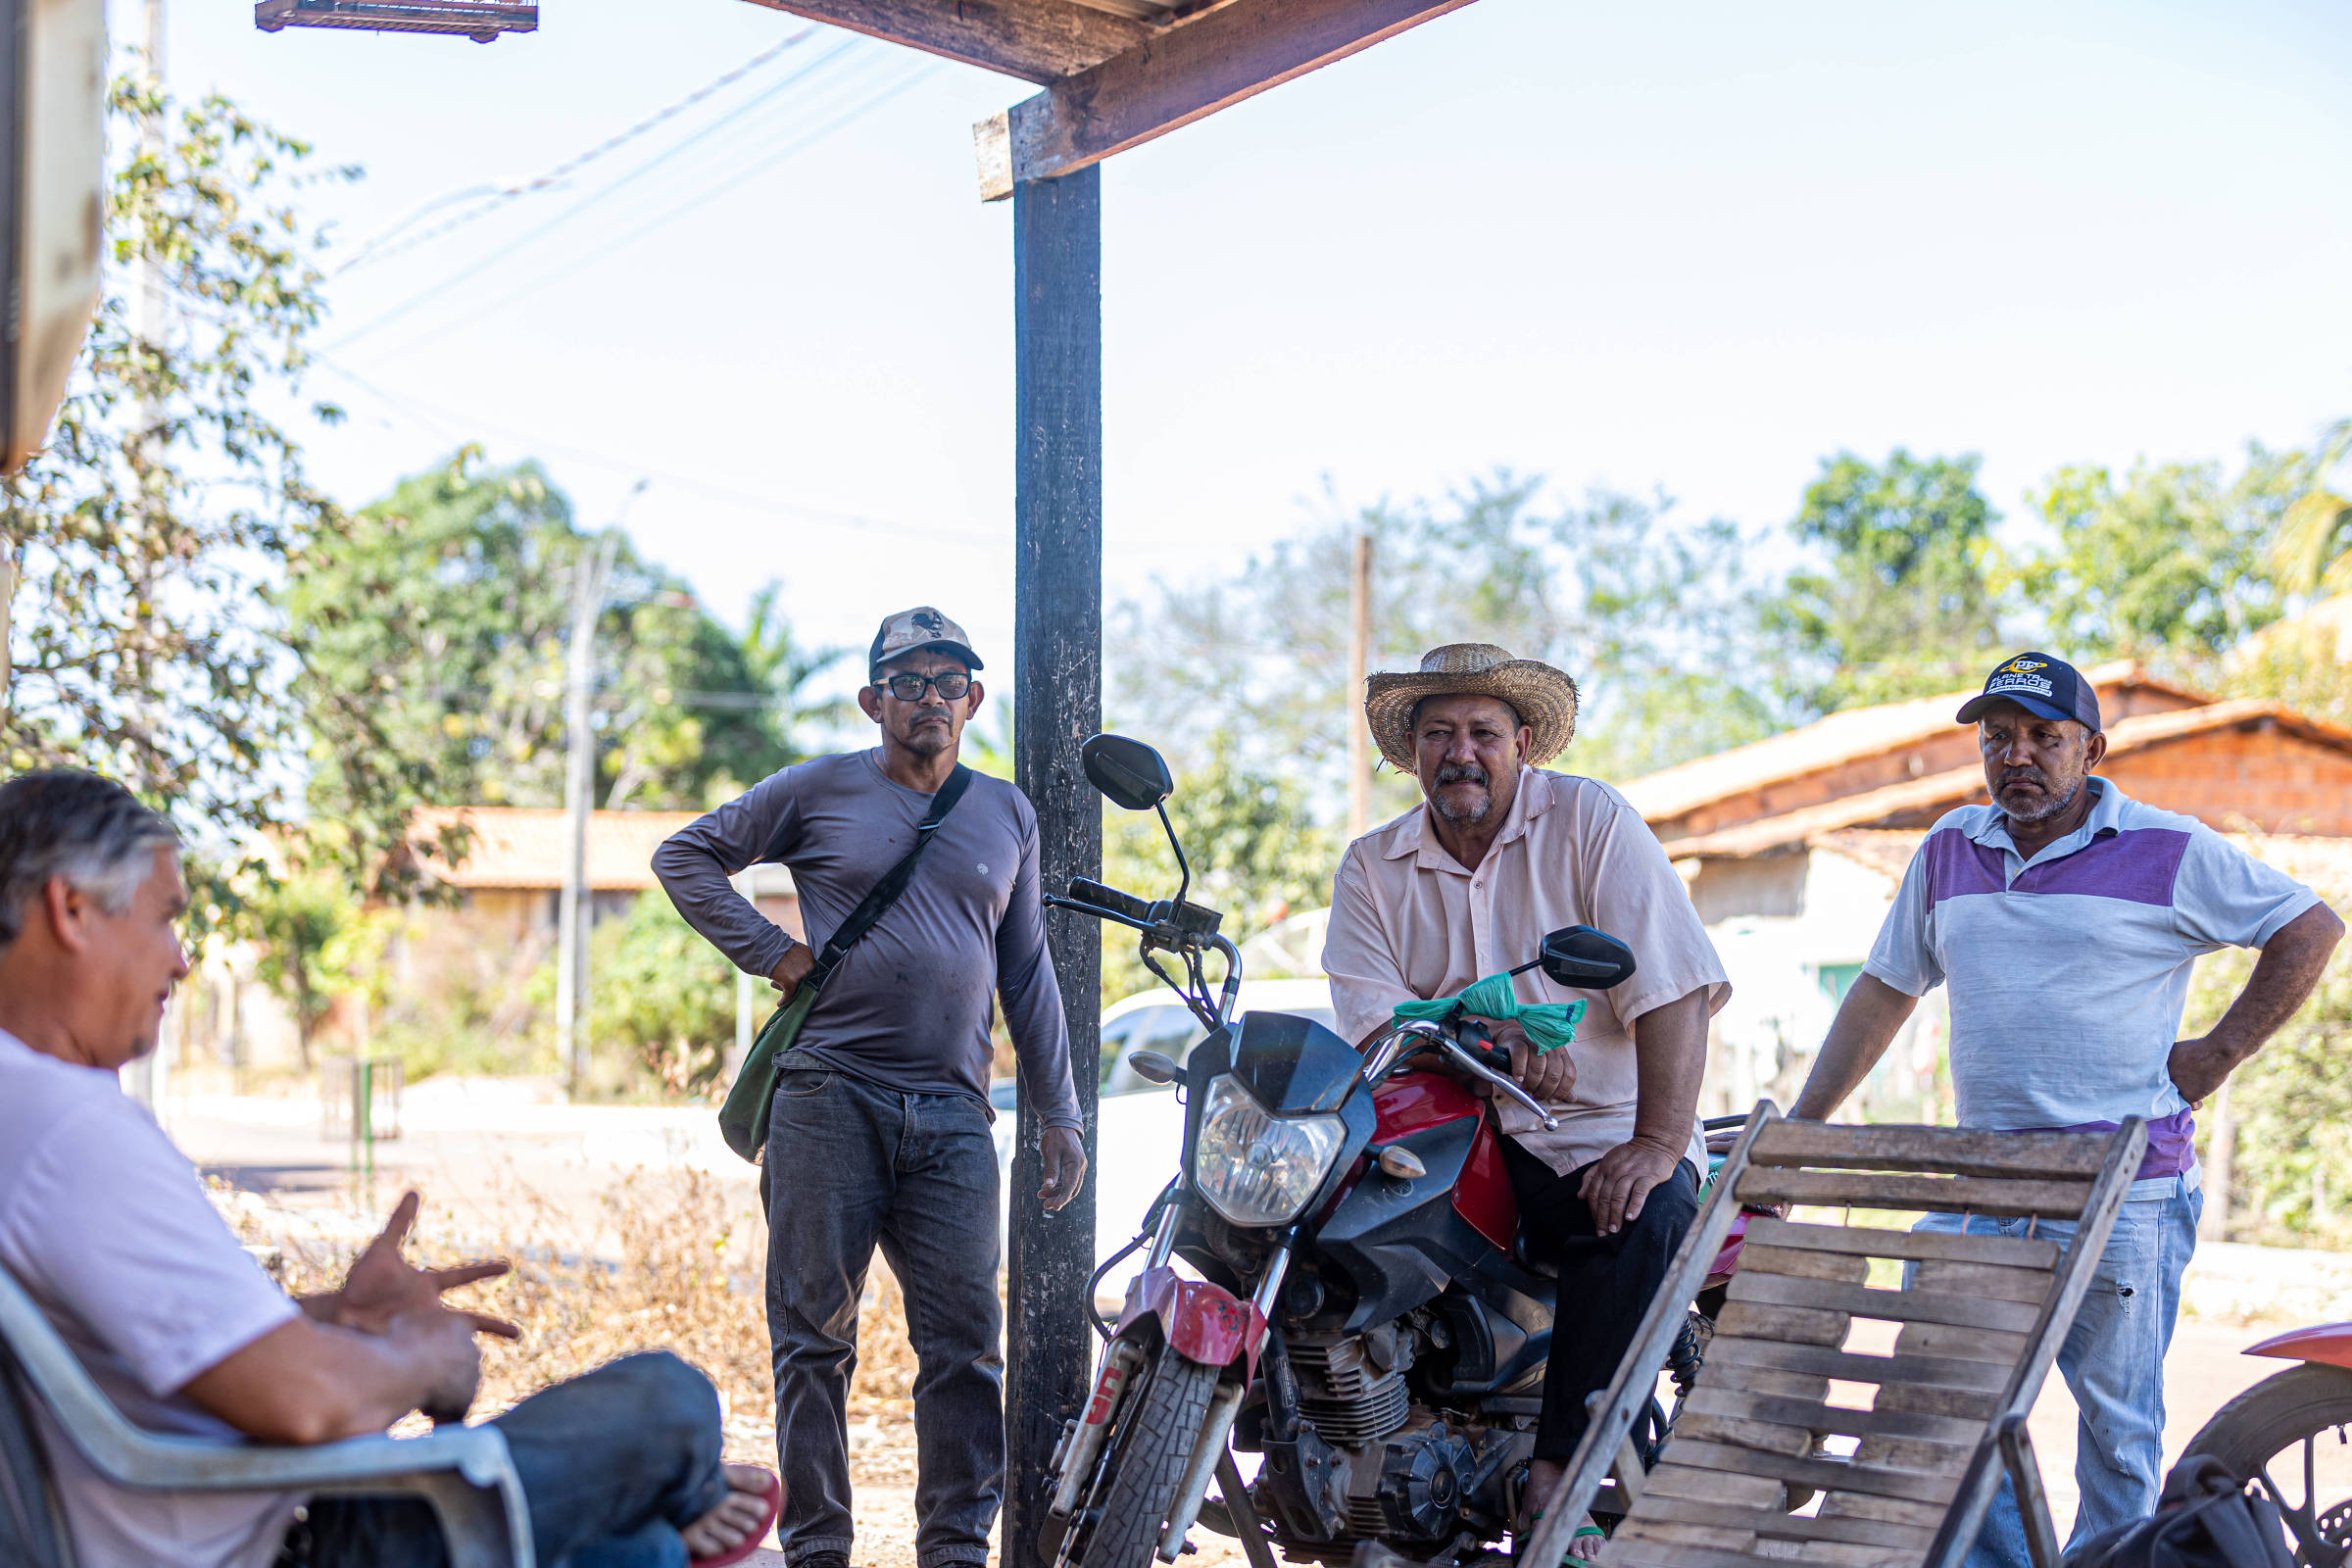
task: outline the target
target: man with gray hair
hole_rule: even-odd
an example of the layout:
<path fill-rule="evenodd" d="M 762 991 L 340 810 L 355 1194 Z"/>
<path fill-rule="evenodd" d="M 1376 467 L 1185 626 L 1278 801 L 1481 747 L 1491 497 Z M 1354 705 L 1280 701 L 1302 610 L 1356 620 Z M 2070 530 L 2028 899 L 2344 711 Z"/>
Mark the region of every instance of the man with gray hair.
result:
<path fill-rule="evenodd" d="M 121 1088 L 118 1069 L 156 1048 L 166 1004 L 189 967 L 175 927 L 188 903 L 173 827 L 118 785 L 87 772 L 54 769 L 0 783 L 0 1265 L 24 1288 L 117 1408 L 142 1429 L 179 1436 L 308 1446 L 380 1431 L 415 1409 L 441 1421 L 462 1419 L 477 1392 L 476 1332 L 515 1335 L 513 1326 L 443 1304 L 442 1292 L 506 1272 L 504 1262 L 419 1270 L 400 1257 L 418 1200 L 410 1193 L 337 1292 L 293 1300 L 267 1277 L 207 1200 L 191 1164 Z M 760 1468 L 720 1465 L 719 1410 L 710 1383 L 674 1356 L 635 1354 L 528 1399 L 498 1420 L 522 1482 L 540 1560 L 572 1568 L 679 1568 L 736 1561 L 755 1545 L 779 1502 L 775 1478 Z M 80 1568 L 264 1568 L 280 1560 L 322 1568 L 434 1568 L 448 1559 L 438 1528 L 421 1498 L 317 1498 L 298 1522 L 299 1494 L 159 1494 L 117 1488 L 98 1475 L 43 1412 L 40 1436 Z"/>

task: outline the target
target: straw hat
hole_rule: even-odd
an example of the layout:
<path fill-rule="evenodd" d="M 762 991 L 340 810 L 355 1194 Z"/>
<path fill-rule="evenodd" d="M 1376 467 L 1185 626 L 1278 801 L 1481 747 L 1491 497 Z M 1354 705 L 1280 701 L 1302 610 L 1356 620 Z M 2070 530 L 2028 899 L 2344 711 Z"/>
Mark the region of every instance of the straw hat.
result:
<path fill-rule="evenodd" d="M 1370 730 L 1384 758 L 1401 772 L 1414 774 L 1416 762 L 1411 733 L 1415 706 L 1424 698 L 1439 695 L 1490 696 L 1508 704 L 1534 734 L 1530 764 L 1543 765 L 1566 748 L 1574 732 L 1579 691 L 1570 676 L 1541 662 L 1515 659 L 1504 649 L 1481 643 L 1441 646 L 1424 655 L 1418 672 L 1376 673 L 1367 679 L 1365 709 Z"/>

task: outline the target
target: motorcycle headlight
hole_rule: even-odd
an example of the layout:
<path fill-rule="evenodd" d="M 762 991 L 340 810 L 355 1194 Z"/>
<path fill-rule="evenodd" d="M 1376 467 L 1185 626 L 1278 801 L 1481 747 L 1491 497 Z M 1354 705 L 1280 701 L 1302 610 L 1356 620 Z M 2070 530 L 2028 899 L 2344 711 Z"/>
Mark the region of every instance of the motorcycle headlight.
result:
<path fill-rule="evenodd" d="M 1193 1171 L 1198 1189 L 1221 1214 L 1237 1225 L 1256 1227 L 1286 1224 L 1295 1219 L 1322 1184 L 1348 1136 L 1343 1118 L 1330 1114 L 1279 1118 L 1271 1113 L 1233 1076 L 1220 1074 L 1207 1089 Z"/>

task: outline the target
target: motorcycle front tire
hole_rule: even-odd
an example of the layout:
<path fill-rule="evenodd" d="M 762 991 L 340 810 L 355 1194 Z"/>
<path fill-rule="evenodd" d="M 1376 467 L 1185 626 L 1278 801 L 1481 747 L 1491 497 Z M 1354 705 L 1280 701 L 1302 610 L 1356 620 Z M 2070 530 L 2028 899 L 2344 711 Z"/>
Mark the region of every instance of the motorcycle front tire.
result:
<path fill-rule="evenodd" d="M 1081 1568 L 1145 1568 L 1152 1562 L 1194 1448 L 1200 1438 L 1209 1401 L 1223 1369 L 1193 1362 L 1164 1343 L 1157 1352 L 1144 1389 L 1134 1400 L 1127 1432 L 1110 1434 L 1119 1450 L 1101 1516 L 1077 1560 Z"/>

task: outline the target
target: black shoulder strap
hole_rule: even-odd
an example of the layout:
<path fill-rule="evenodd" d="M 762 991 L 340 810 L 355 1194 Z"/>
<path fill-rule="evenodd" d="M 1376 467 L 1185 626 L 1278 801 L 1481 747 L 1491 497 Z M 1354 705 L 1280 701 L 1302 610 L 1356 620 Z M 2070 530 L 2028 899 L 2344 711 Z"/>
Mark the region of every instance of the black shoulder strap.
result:
<path fill-rule="evenodd" d="M 936 831 L 966 791 L 973 776 L 973 770 L 959 762 L 933 799 L 929 809 L 917 826 L 915 843 L 903 858 L 890 868 L 830 937 L 800 985 L 813 992 L 819 990 L 851 948 L 865 935 L 909 884 L 915 865 Z"/>

